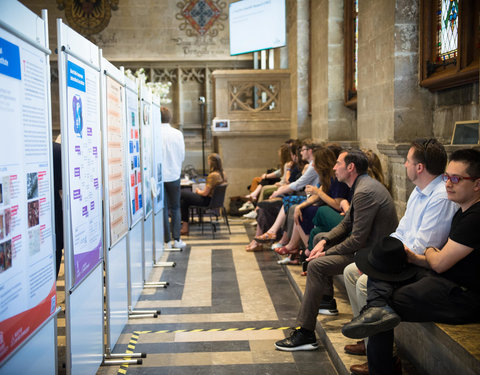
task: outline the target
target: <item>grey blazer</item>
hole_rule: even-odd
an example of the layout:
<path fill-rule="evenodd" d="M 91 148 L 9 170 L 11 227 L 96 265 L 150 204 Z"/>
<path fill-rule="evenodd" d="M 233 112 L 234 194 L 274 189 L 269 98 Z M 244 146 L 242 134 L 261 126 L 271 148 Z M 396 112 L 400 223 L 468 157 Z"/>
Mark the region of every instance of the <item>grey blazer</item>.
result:
<path fill-rule="evenodd" d="M 352 187 L 354 190 L 350 208 L 345 215 L 344 219 L 334 228 L 330 231 L 321 235 L 327 240 L 327 246 L 326 255 L 353 255 L 358 250 L 371 245 L 380 238 L 389 235 L 394 232 L 398 224 L 398 220 L 394 204 L 390 194 L 383 184 L 372 178 L 366 174 L 358 176 Z M 353 208 L 353 222 L 350 214 Z"/>

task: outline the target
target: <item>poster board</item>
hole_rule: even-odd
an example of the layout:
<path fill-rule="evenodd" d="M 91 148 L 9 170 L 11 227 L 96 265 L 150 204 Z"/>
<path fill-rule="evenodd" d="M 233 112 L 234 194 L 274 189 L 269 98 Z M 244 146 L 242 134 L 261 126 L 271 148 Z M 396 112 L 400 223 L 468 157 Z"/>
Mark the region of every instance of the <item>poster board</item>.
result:
<path fill-rule="evenodd" d="M 163 207 L 163 188 L 162 165 L 163 158 L 162 141 L 161 121 L 160 104 L 160 98 L 153 94 L 152 101 L 152 117 L 153 139 L 153 152 L 154 150 L 153 159 L 153 176 L 152 185 L 155 184 L 154 190 L 156 193 L 153 198 L 154 204 L 154 213 L 155 215 L 159 213 Z"/>
<path fill-rule="evenodd" d="M 127 174 L 129 211 L 130 221 L 130 229 L 143 218 L 143 214 L 142 173 L 140 157 L 140 127 L 138 111 L 138 90 L 137 83 L 125 76 L 126 84 L 126 105 L 127 139 Z"/>
<path fill-rule="evenodd" d="M 62 168 L 65 274 L 65 310 L 66 368 L 67 374 L 76 373 L 95 373 L 103 360 L 104 347 L 103 250 L 102 170 L 100 84 L 101 51 L 95 45 L 63 23 L 61 19 L 57 19 L 58 68 L 60 115 L 62 142 Z"/>
<path fill-rule="evenodd" d="M 140 129 L 141 143 L 141 161 L 142 177 L 144 206 L 144 219 L 146 220 L 153 210 L 152 187 L 151 183 L 153 175 L 152 171 L 153 161 L 153 149 L 152 145 L 153 139 L 152 121 L 151 119 L 152 115 L 151 111 L 152 105 L 152 93 L 147 87 L 142 85 L 140 88 L 140 113 L 141 119 L 140 123 L 141 125 Z"/>
<path fill-rule="evenodd" d="M 54 366 L 55 354 L 50 347 L 35 351 L 35 337 L 43 337 L 50 341 L 54 338 L 56 327 L 54 316 L 56 308 L 54 237 L 52 156 L 51 127 L 50 74 L 46 10 L 42 12 L 43 20 L 16 1 L 7 0 L 0 3 L 0 122 L 0 133 L 7 136 L 0 137 L 0 368 L 16 367 L 17 372 L 29 367 L 26 351 L 33 351 L 41 358 L 50 362 L 43 365 L 45 369 Z M 42 354 L 50 351 L 47 357 Z"/>
<path fill-rule="evenodd" d="M 76 286 L 102 259 L 102 253 L 103 235 L 101 163 L 100 88 L 100 80 L 99 71 L 79 59 L 73 53 L 65 54 L 66 60 L 65 72 L 66 84 L 66 102 L 60 104 L 66 106 L 67 110 L 66 117 L 62 123 L 62 151 L 66 149 L 67 157 L 67 169 L 64 174 L 68 179 L 68 210 L 64 210 L 65 216 L 71 224 L 71 249 L 73 254 L 72 265 L 72 286 Z M 99 54 L 98 48 L 92 44 L 89 44 L 92 54 Z"/>
<path fill-rule="evenodd" d="M 125 93 L 123 73 L 105 59 L 102 60 L 103 79 L 102 83 L 105 90 L 105 108 L 103 112 L 105 117 L 105 125 L 103 130 L 105 135 L 104 146 L 104 158 L 106 175 L 104 179 L 106 188 L 105 195 L 105 199 L 107 203 L 108 217 L 107 221 L 109 237 L 109 244 L 110 248 L 126 235 L 128 228 L 128 215 L 126 181 L 126 172 L 124 167 L 126 163 L 126 154 L 125 150 L 126 144 L 125 101 Z"/>

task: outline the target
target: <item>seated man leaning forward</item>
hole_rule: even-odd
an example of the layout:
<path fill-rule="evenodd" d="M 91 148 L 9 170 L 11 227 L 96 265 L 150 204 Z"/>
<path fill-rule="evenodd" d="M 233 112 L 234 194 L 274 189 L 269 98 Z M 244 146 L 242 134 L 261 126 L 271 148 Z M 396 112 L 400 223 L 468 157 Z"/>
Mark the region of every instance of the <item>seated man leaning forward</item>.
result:
<path fill-rule="evenodd" d="M 366 155 L 358 150 L 341 152 L 334 167 L 335 174 L 338 180 L 347 184 L 353 191 L 353 195 L 350 208 L 346 213 L 344 220 L 329 232 L 317 234 L 321 239 L 312 251 L 309 258 L 306 287 L 300 310 L 297 317 L 297 325 L 301 326 L 286 339 L 276 342 L 275 347 L 280 350 L 288 351 L 309 350 L 317 349 L 318 345 L 314 331 L 318 312 L 324 300 L 333 300 L 333 287 L 332 276 L 341 274 L 346 265 L 354 261 L 354 254 L 357 250 L 374 243 L 377 239 L 389 234 L 396 228 L 398 221 L 392 198 L 384 185 L 367 175 L 368 163 Z"/>
<path fill-rule="evenodd" d="M 447 242 L 441 251 L 434 247 L 427 247 L 422 255 L 413 252 L 396 238 L 386 237 L 374 246 L 359 251 L 355 257 L 355 261 L 360 270 L 368 275 L 367 292 L 367 305 L 358 316 L 344 326 L 342 331 L 345 336 L 352 338 L 369 337 L 367 355 L 370 374 L 392 374 L 392 351 L 394 335 L 393 329 L 401 320 L 413 322 L 432 321 L 453 324 L 461 324 L 478 321 L 480 316 L 480 235 L 478 228 L 480 220 L 480 151 L 472 149 L 454 151 L 443 177 L 449 199 L 461 206 L 453 218 Z"/>
<path fill-rule="evenodd" d="M 448 199 L 442 178 L 447 162 L 447 155 L 442 144 L 434 139 L 417 139 L 412 143 L 407 155 L 405 165 L 407 177 L 415 186 L 408 200 L 406 210 L 395 232 L 390 235 L 396 238 L 415 253 L 423 255 L 427 246 L 442 247 L 447 240 L 452 219 L 458 208 L 456 204 Z M 358 315 L 362 307 L 366 304 L 367 294 L 367 275 L 361 273 L 355 263 L 351 263 L 344 269 L 344 276 L 345 284 L 354 316 Z M 345 351 L 350 354 L 366 355 L 365 345 L 367 340 L 345 346 Z M 351 365 L 350 370 L 355 375 L 368 374 L 368 363 Z"/>

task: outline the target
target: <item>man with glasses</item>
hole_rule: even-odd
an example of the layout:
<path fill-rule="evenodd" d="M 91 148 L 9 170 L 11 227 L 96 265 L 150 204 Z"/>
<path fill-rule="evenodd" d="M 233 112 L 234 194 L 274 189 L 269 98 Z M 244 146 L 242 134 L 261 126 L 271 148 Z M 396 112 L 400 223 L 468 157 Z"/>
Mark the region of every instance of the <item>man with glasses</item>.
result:
<path fill-rule="evenodd" d="M 395 231 L 391 236 L 397 238 L 407 247 L 416 253 L 422 255 L 427 246 L 442 247 L 447 239 L 452 219 L 459 206 L 448 199 L 442 177 L 447 161 L 447 155 L 443 146 L 435 139 L 430 139 L 418 139 L 412 142 L 404 164 L 408 178 L 415 186 L 408 200 L 405 213 Z M 367 275 L 361 273 L 355 263 L 351 263 L 344 269 L 344 278 L 347 291 L 354 317 L 359 315 L 361 308 L 366 305 L 367 295 Z M 366 339 L 344 347 L 345 352 L 355 355 L 365 355 L 368 340 Z M 350 370 L 355 375 L 368 375 L 368 363 L 351 365 Z M 398 370 L 400 365 L 399 358 L 394 358 Z"/>
<path fill-rule="evenodd" d="M 423 254 L 419 254 L 405 246 L 405 256 L 408 261 L 402 272 L 412 267 L 417 267 L 408 279 L 396 281 L 392 274 L 385 274 L 385 270 L 377 263 L 367 267 L 361 262 L 362 254 L 357 253 L 356 260 L 363 270 L 369 275 L 367 305 L 360 315 L 344 326 L 342 330 L 344 335 L 351 338 L 370 337 L 367 354 L 370 373 L 375 374 L 392 373 L 392 349 L 394 336 L 393 329 L 401 321 L 421 322 L 432 321 L 450 324 L 461 324 L 478 321 L 480 314 L 480 233 L 478 225 L 480 221 L 480 151 L 472 149 L 463 149 L 453 153 L 443 178 L 449 200 L 458 204 L 460 208 L 453 217 L 447 242 L 441 250 L 428 244 Z M 365 255 L 370 258 L 374 253 L 365 248 Z"/>

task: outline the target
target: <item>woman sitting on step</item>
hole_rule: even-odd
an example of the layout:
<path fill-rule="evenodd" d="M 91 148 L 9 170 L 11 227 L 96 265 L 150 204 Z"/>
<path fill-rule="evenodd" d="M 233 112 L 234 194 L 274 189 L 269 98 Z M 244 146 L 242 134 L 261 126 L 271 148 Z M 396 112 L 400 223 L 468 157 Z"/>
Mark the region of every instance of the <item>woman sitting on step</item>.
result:
<path fill-rule="evenodd" d="M 182 190 L 180 199 L 181 207 L 181 218 L 182 220 L 181 235 L 188 235 L 189 229 L 188 223 L 189 217 L 189 206 L 203 206 L 205 207 L 209 205 L 215 187 L 227 181 L 224 173 L 220 156 L 216 153 L 212 153 L 208 157 L 209 172 L 204 189 L 196 189 L 195 192 Z"/>

